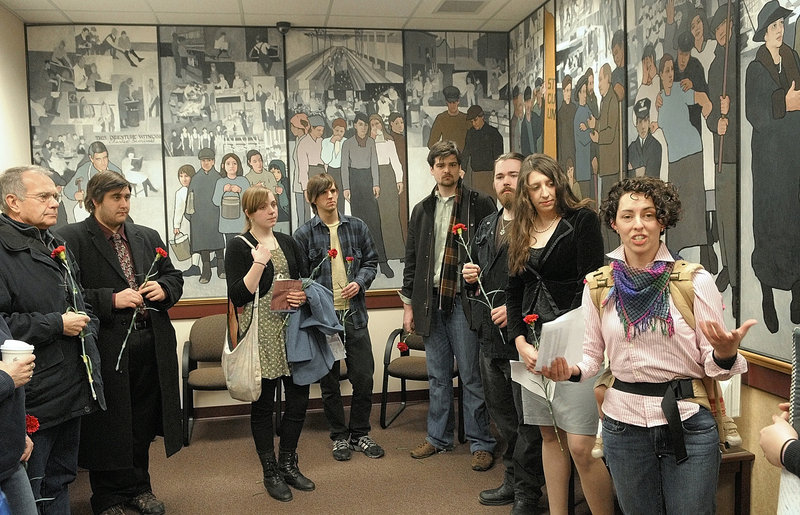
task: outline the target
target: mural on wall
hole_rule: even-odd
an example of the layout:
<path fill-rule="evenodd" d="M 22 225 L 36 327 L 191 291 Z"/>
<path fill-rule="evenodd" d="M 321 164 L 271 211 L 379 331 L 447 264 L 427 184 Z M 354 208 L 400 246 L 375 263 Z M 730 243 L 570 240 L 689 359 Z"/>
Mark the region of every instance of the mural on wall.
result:
<path fill-rule="evenodd" d="M 249 185 L 262 184 L 276 192 L 279 205 L 278 231 L 290 233 L 290 199 L 286 169 L 286 148 L 283 38 L 276 29 L 248 27 L 218 27 L 160 26 L 159 31 L 163 120 L 163 146 L 168 230 L 173 249 L 173 261 L 185 276 L 184 298 L 225 296 L 224 250 L 228 240 L 243 230 L 245 222 L 241 207 L 241 194 Z"/>
<path fill-rule="evenodd" d="M 527 155 L 538 152 L 549 153 L 555 156 L 555 115 L 555 89 L 551 71 L 553 61 L 548 62 L 546 53 L 547 37 L 553 38 L 553 2 L 549 2 L 546 7 L 540 8 L 509 32 L 510 50 L 510 83 L 511 93 L 510 150 Z M 549 34 L 545 31 L 547 23 L 551 24 Z"/>
<path fill-rule="evenodd" d="M 739 298 L 737 215 L 737 127 L 736 42 L 734 24 L 738 7 L 736 2 L 705 1 L 697 4 L 678 0 L 645 1 L 628 4 L 628 23 L 629 87 L 627 105 L 629 124 L 627 175 L 659 177 L 676 185 L 681 197 L 683 213 L 680 223 L 666 234 L 666 242 L 671 251 L 689 260 L 699 262 L 716 277 L 716 285 L 730 308 L 725 315 L 731 324 L 736 317 Z"/>
<path fill-rule="evenodd" d="M 408 157 L 410 182 L 409 203 L 412 207 L 430 193 L 434 183 L 426 158 L 431 146 L 442 139 L 454 141 L 463 152 L 462 167 L 466 184 L 493 197 L 492 177 L 494 159 L 508 149 L 509 124 L 508 119 L 509 82 L 508 75 L 508 39 L 506 33 L 404 31 L 405 62 L 404 71 L 408 101 Z"/>
<path fill-rule="evenodd" d="M 606 197 L 612 185 L 622 178 L 625 149 L 623 137 L 623 118 L 626 83 L 622 0 L 603 2 L 591 0 L 578 0 L 574 2 L 556 2 L 556 65 L 557 83 L 560 88 L 557 116 L 559 151 L 558 159 L 568 172 L 573 174 L 577 185 L 573 190 L 583 198 L 589 197 L 597 200 Z M 613 231 L 604 227 L 603 232 L 607 250 L 615 248 L 620 241 Z"/>
<path fill-rule="evenodd" d="M 84 205 L 84 192 L 89 179 L 99 170 L 111 170 L 122 173 L 133 186 L 130 216 L 139 223 L 155 229 L 164 237 L 164 195 L 160 138 L 161 123 L 159 101 L 156 27 L 83 25 L 33 26 L 27 28 L 29 93 L 33 162 L 54 172 L 52 177 L 61 192 L 58 226 L 82 220 L 90 216 Z"/>
<path fill-rule="evenodd" d="M 790 362 L 792 325 L 800 324 L 800 230 L 796 222 L 800 217 L 800 184 L 797 171 L 800 161 L 800 148 L 797 143 L 797 135 L 800 130 L 800 66 L 797 22 L 799 10 L 797 1 L 743 1 L 740 13 L 742 112 L 741 119 L 741 205 L 753 207 L 741 211 L 742 257 L 742 288 L 741 319 L 756 318 L 765 322 L 754 327 L 755 335 L 747 340 L 747 345 L 760 353 L 772 355 Z M 771 333 L 778 333 L 780 338 L 769 337 Z"/>
<path fill-rule="evenodd" d="M 402 80 L 402 31 L 392 30 L 292 29 L 286 37 L 287 57 L 288 124 L 290 130 L 288 171 L 294 208 L 292 215 L 293 228 L 297 228 L 314 216 L 305 196 L 305 187 L 310 176 L 326 171 L 334 177 L 339 191 L 338 210 L 366 221 L 374 240 L 379 260 L 379 273 L 372 288 L 399 287 L 402 281 L 402 260 L 405 252 L 405 229 L 408 217 L 405 129 L 405 90 Z"/>

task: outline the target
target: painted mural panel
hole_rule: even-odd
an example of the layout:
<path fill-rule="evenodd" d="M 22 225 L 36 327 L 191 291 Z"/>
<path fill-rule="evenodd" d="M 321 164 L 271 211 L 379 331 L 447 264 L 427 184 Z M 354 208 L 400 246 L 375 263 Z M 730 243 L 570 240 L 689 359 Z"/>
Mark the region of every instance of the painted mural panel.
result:
<path fill-rule="evenodd" d="M 676 184 L 681 197 L 683 214 L 679 225 L 666 233 L 666 242 L 671 251 L 689 260 L 699 262 L 716 277 L 716 283 L 730 309 L 725 313 L 732 325 L 737 314 L 739 291 L 737 216 L 737 129 L 736 40 L 733 25 L 738 7 L 736 3 L 708 1 L 695 4 L 678 0 L 645 1 L 628 3 L 628 26 L 627 50 L 629 57 L 627 176 L 657 176 Z"/>
<path fill-rule="evenodd" d="M 612 187 L 622 176 L 625 149 L 623 135 L 626 76 L 625 63 L 622 1 L 578 0 L 574 2 L 556 2 L 556 67 L 557 83 L 560 87 L 557 116 L 559 148 L 558 159 L 575 181 L 573 189 L 581 198 L 590 197 L 596 200 L 605 197 Z M 620 240 L 612 230 L 603 228 L 607 251 L 617 246 Z"/>
<path fill-rule="evenodd" d="M 286 37 L 287 52 L 288 118 L 290 131 L 288 171 L 291 187 L 293 229 L 299 227 L 313 216 L 311 207 L 304 197 L 307 180 L 312 175 L 326 171 L 335 178 L 339 192 L 338 210 L 366 221 L 374 240 L 379 259 L 379 271 L 372 288 L 400 287 L 408 216 L 405 119 L 405 91 L 402 72 L 402 31 L 392 30 L 293 29 Z"/>
<path fill-rule="evenodd" d="M 229 240 L 244 229 L 245 220 L 241 208 L 241 194 L 249 185 L 261 183 L 276 192 L 279 204 L 279 220 L 275 230 L 290 233 L 290 199 L 286 165 L 285 96 L 283 38 L 276 29 L 249 27 L 219 27 L 161 26 L 159 30 L 161 101 L 163 112 L 163 148 L 166 191 L 168 232 L 174 250 L 173 261 L 186 277 L 184 298 L 225 296 L 224 248 Z"/>
<path fill-rule="evenodd" d="M 552 91 L 552 86 L 548 87 L 545 65 L 545 8 L 540 8 L 509 32 L 510 50 L 510 79 L 512 112 L 510 122 L 510 150 L 526 155 L 545 151 L 545 146 L 553 143 L 547 141 L 553 131 L 545 131 L 549 114 L 554 121 L 555 115 L 546 103 L 548 96 Z"/>
<path fill-rule="evenodd" d="M 494 156 L 508 150 L 509 123 L 508 118 L 509 85 L 508 72 L 508 36 L 504 33 L 406 31 L 404 35 L 405 59 L 404 72 L 408 97 L 408 155 L 410 183 L 409 205 L 413 206 L 430 193 L 435 183 L 426 160 L 429 148 L 438 141 L 445 139 L 454 141 L 463 153 L 462 166 L 465 184 L 494 197 L 492 174 Z M 474 151 L 490 139 L 496 139 L 498 131 L 503 143 L 502 151 L 493 146 L 490 154 Z"/>
<path fill-rule="evenodd" d="M 800 6 L 798 1 L 779 1 L 742 0 L 740 12 L 740 85 L 742 89 L 740 141 L 741 155 L 741 218 L 742 286 L 741 319 L 755 318 L 764 322 L 751 329 L 755 334 L 744 343 L 757 352 L 791 361 L 791 326 L 800 324 L 800 228 L 796 221 L 800 218 L 800 148 L 797 136 L 800 132 L 800 65 L 797 23 Z M 781 336 L 770 338 L 770 333 Z"/>
<path fill-rule="evenodd" d="M 54 172 L 53 178 L 62 194 L 57 227 L 89 217 L 84 205 L 84 193 L 88 180 L 99 170 L 108 169 L 122 173 L 134 187 L 130 216 L 138 223 L 153 228 L 164 236 L 164 182 L 161 152 L 161 115 L 159 99 L 156 27 L 84 25 L 32 26 L 27 28 L 29 89 L 32 148 L 34 162 Z"/>

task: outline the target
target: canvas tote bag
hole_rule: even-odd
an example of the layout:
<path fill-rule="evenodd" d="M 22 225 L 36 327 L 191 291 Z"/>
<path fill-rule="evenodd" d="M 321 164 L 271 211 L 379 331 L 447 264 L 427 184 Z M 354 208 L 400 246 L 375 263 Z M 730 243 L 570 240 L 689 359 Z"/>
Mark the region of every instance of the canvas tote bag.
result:
<path fill-rule="evenodd" d="M 250 324 L 246 333 L 239 338 L 239 328 L 238 317 L 235 307 L 229 297 L 228 300 L 228 321 L 222 358 L 222 366 L 228 390 L 232 398 L 243 401 L 254 402 L 260 398 L 262 376 L 258 345 L 259 295 L 259 288 L 257 287 L 254 300 Z M 236 236 L 242 239 L 252 248 L 252 244 L 240 235 Z"/>

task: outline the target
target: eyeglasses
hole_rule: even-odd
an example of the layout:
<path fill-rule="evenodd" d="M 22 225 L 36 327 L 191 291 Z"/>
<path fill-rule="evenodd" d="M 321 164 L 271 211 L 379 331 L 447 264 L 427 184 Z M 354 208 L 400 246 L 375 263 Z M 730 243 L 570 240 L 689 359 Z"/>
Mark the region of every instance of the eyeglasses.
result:
<path fill-rule="evenodd" d="M 31 195 L 25 195 L 20 197 L 24 199 L 29 198 L 34 198 L 38 200 L 42 203 L 48 202 L 51 198 L 58 202 L 59 202 L 61 198 L 61 194 L 55 193 L 42 192 L 37 194 Z"/>

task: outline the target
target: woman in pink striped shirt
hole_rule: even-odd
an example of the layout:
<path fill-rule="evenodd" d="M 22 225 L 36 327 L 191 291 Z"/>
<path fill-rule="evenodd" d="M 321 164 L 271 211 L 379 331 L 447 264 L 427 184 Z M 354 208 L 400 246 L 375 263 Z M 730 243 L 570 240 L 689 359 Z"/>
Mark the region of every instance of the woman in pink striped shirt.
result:
<path fill-rule="evenodd" d="M 604 452 L 617 492 L 620 505 L 624 513 L 714 513 L 718 470 L 721 459 L 717 426 L 709 410 L 684 399 L 693 397 L 692 379 L 701 379 L 705 376 L 723 380 L 747 370 L 746 360 L 738 353 L 739 344 L 755 320 L 749 320 L 736 330 L 729 332 L 724 329 L 721 297 L 710 274 L 702 269 L 693 275 L 695 330 L 686 322 L 670 298 L 668 284 L 675 260 L 660 238 L 666 229 L 675 226 L 680 216 L 681 204 L 674 186 L 654 178 L 642 177 L 622 181 L 614 186 L 601 208 L 601 215 L 609 226 L 619 234 L 623 245 L 609 254 L 614 284 L 598 310 L 594 308 L 588 284 L 584 289 L 583 300 L 586 329 L 582 362 L 571 366 L 561 357 L 542 373 L 554 380 L 582 381 L 595 375 L 602 368 L 606 351 L 615 380 L 602 405 Z"/>

